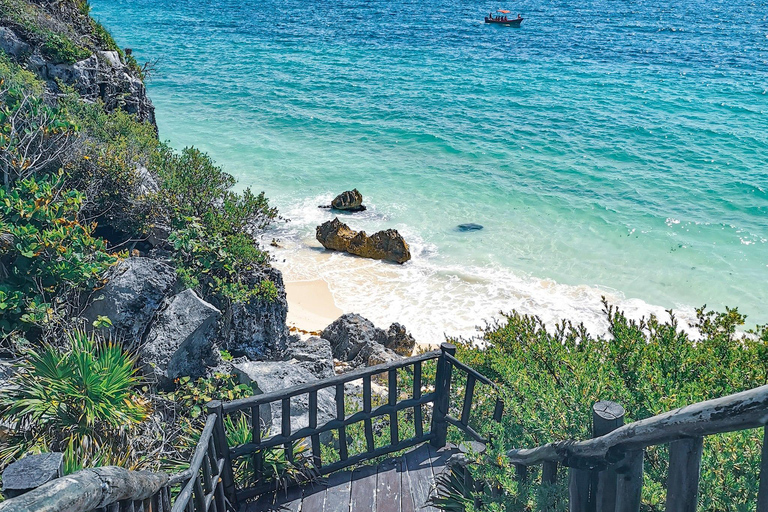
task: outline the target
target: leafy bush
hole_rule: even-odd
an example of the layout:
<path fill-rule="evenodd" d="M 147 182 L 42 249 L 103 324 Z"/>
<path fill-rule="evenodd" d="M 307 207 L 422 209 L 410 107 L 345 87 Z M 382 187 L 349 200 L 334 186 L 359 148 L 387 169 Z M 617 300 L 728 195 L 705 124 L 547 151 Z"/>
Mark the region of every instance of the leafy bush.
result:
<path fill-rule="evenodd" d="M 84 197 L 79 191 L 60 188 L 61 176 L 38 179 L 31 178 L 21 181 L 10 192 L 0 188 L 0 273 L 6 276 L 0 284 L 0 334 L 7 334 L 16 330 L 26 331 L 36 325 L 52 322 L 57 318 L 70 312 L 79 292 L 93 288 L 99 284 L 105 271 L 118 260 L 117 255 L 109 253 L 105 242 L 93 236 L 93 226 L 80 222 L 79 213 Z"/>
<path fill-rule="evenodd" d="M 13 436 L 10 443 L 0 451 L 0 464 L 4 465 L 27 451 L 64 451 L 65 465 L 68 472 L 89 466 L 114 463 L 130 464 L 132 457 L 129 440 L 130 430 L 148 417 L 149 407 L 134 390 L 138 382 L 133 357 L 123 351 L 118 345 L 104 341 L 93 334 L 89 335 L 80 329 L 67 334 L 68 346 L 63 351 L 47 344 L 38 351 L 29 350 L 12 380 L 12 384 L 0 397 L 0 413 L 13 427 Z"/>
<path fill-rule="evenodd" d="M 91 56 L 91 52 L 87 49 L 80 46 L 66 36 L 57 33 L 49 32 L 44 43 L 41 48 L 42 55 L 56 64 L 73 64 L 81 60 L 86 59 Z"/>
<path fill-rule="evenodd" d="M 674 316 L 664 323 L 654 316 L 638 321 L 629 320 L 621 311 L 606 304 L 604 311 L 610 327 L 610 336 L 591 336 L 582 325 L 563 322 L 552 331 L 547 330 L 539 318 L 512 313 L 503 322 L 486 329 L 477 343 L 458 339 L 458 356 L 463 361 L 502 385 L 506 406 L 503 425 L 497 428 L 485 424 L 484 430 L 493 432 L 497 441 L 488 456 L 498 463 L 474 465 L 474 477 L 489 484 L 482 498 L 488 510 L 522 510 L 541 502 L 542 494 L 553 491 L 536 486 L 518 489 L 512 469 L 502 454 L 510 448 L 532 447 L 564 439 L 585 439 L 590 437 L 591 407 L 598 400 L 615 400 L 625 407 L 629 421 L 639 420 L 685 405 L 764 385 L 768 377 L 768 329 L 760 327 L 748 334 L 738 334 L 736 329 L 744 324 L 745 317 L 732 308 L 721 314 L 700 309 L 695 327 L 701 334 L 701 339 L 694 340 L 680 328 Z M 755 503 L 762 431 L 746 431 L 706 438 L 702 465 L 699 509 L 713 511 L 745 510 Z M 666 447 L 651 447 L 646 453 L 643 511 L 663 510 L 668 459 Z M 481 420 L 492 415 L 493 400 L 482 396 L 473 416 Z M 562 481 L 555 501 L 564 507 Z M 490 489 L 503 489 L 497 497 Z"/>

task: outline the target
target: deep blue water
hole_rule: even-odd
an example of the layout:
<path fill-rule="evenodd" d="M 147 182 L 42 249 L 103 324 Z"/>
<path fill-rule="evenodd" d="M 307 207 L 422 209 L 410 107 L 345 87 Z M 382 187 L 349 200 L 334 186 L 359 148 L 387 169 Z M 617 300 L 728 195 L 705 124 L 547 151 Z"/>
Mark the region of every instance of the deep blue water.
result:
<path fill-rule="evenodd" d="M 423 333 L 463 332 L 499 311 L 518 308 L 550 319 L 567 315 L 595 324 L 601 293 L 635 312 L 661 311 L 658 307 L 737 306 L 755 323 L 768 320 L 768 1 L 522 1 L 512 4 L 448 1 L 437 4 L 420 0 L 248 0 L 242 1 L 92 0 L 93 14 L 142 60 L 158 61 L 148 89 L 157 107 L 160 133 L 176 147 L 194 145 L 208 151 L 244 185 L 264 191 L 291 221 L 272 232 L 288 247 L 274 253 L 289 279 L 326 279 L 341 309 L 360 311 L 382 322 L 404 318 Z M 350 187 L 358 187 L 371 208 L 364 216 L 346 218 L 355 229 L 398 228 L 411 242 L 415 259 L 403 267 L 328 255 L 316 249 L 314 227 L 330 216 L 315 205 Z M 526 18 L 519 29 L 484 25 L 483 14 L 506 7 Z M 468 221 L 484 225 L 482 232 L 460 233 L 454 227 Z"/>

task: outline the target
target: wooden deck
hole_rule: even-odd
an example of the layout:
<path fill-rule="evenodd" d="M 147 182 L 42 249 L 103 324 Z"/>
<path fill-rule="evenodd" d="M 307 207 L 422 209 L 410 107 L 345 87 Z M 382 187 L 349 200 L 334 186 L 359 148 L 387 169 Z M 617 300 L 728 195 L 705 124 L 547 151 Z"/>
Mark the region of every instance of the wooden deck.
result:
<path fill-rule="evenodd" d="M 367 466 L 354 470 L 332 474 L 323 482 L 305 486 L 291 488 L 286 491 L 261 496 L 257 501 L 241 506 L 240 512 L 288 511 L 297 512 L 438 512 L 436 508 L 425 506 L 436 475 L 445 470 L 448 458 L 459 450 L 452 448 L 435 449 L 428 444 L 424 444 L 398 458 L 388 460 L 377 466 Z"/>

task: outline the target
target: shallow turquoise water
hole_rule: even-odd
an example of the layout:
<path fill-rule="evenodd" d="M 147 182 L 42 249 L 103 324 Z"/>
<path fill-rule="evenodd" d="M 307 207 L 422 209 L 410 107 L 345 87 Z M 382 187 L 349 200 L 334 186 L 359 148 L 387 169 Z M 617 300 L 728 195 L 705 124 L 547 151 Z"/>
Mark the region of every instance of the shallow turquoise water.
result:
<path fill-rule="evenodd" d="M 527 18 L 519 29 L 483 25 L 482 15 L 500 6 L 447 0 L 436 9 L 424 0 L 246 0 L 242 1 L 92 0 L 93 14 L 142 60 L 160 60 L 148 86 L 157 109 L 160 134 L 175 146 L 194 145 L 208 151 L 244 185 L 264 191 L 291 221 L 272 232 L 288 247 L 275 254 L 290 279 L 326 278 L 341 309 L 360 310 L 383 322 L 405 318 L 424 332 L 465 332 L 498 311 L 516 308 L 552 319 L 568 314 L 597 326 L 601 293 L 638 313 L 674 307 L 689 315 L 691 305 L 736 305 L 756 323 L 768 320 L 768 1 L 684 2 L 587 0 L 521 1 L 510 8 Z M 350 187 L 358 187 L 371 208 L 363 216 L 346 218 L 355 229 L 398 228 L 412 243 L 415 259 L 403 267 L 323 254 L 312 241 L 315 225 L 331 216 L 315 205 Z M 468 221 L 484 225 L 482 232 L 460 233 L 453 228 Z"/>

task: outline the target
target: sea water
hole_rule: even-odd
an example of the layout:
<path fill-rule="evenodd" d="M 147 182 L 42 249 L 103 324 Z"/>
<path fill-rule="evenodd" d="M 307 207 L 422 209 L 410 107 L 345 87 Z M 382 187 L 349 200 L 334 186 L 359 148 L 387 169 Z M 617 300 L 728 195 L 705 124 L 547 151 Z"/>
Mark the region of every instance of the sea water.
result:
<path fill-rule="evenodd" d="M 155 63 L 147 87 L 156 107 L 160 135 L 177 148 L 195 146 L 210 153 L 244 187 L 264 191 L 288 222 L 278 222 L 266 236 L 283 247 L 270 249 L 288 280 L 325 279 L 340 309 L 360 313 L 383 325 L 399 320 L 422 341 L 440 341 L 444 335 L 468 335 L 504 310 L 538 314 L 549 323 L 565 317 L 604 331 L 601 295 L 636 316 L 673 309 L 687 323 L 695 306 L 737 306 L 751 324 L 768 322 L 768 3 L 764 0 L 549 0 L 521 0 L 513 3 L 409 0 L 91 0 L 93 14 L 140 60 Z M 316 207 L 353 186 L 365 195 L 366 213 L 339 216 L 355 230 L 397 229 L 411 245 L 413 260 L 401 266 L 324 251 L 314 239 L 315 227 L 335 214 Z M 484 25 L 483 15 L 504 7 L 525 18 L 520 28 Z M 461 232 L 456 225 L 472 222 L 485 226 L 481 231 Z"/>

